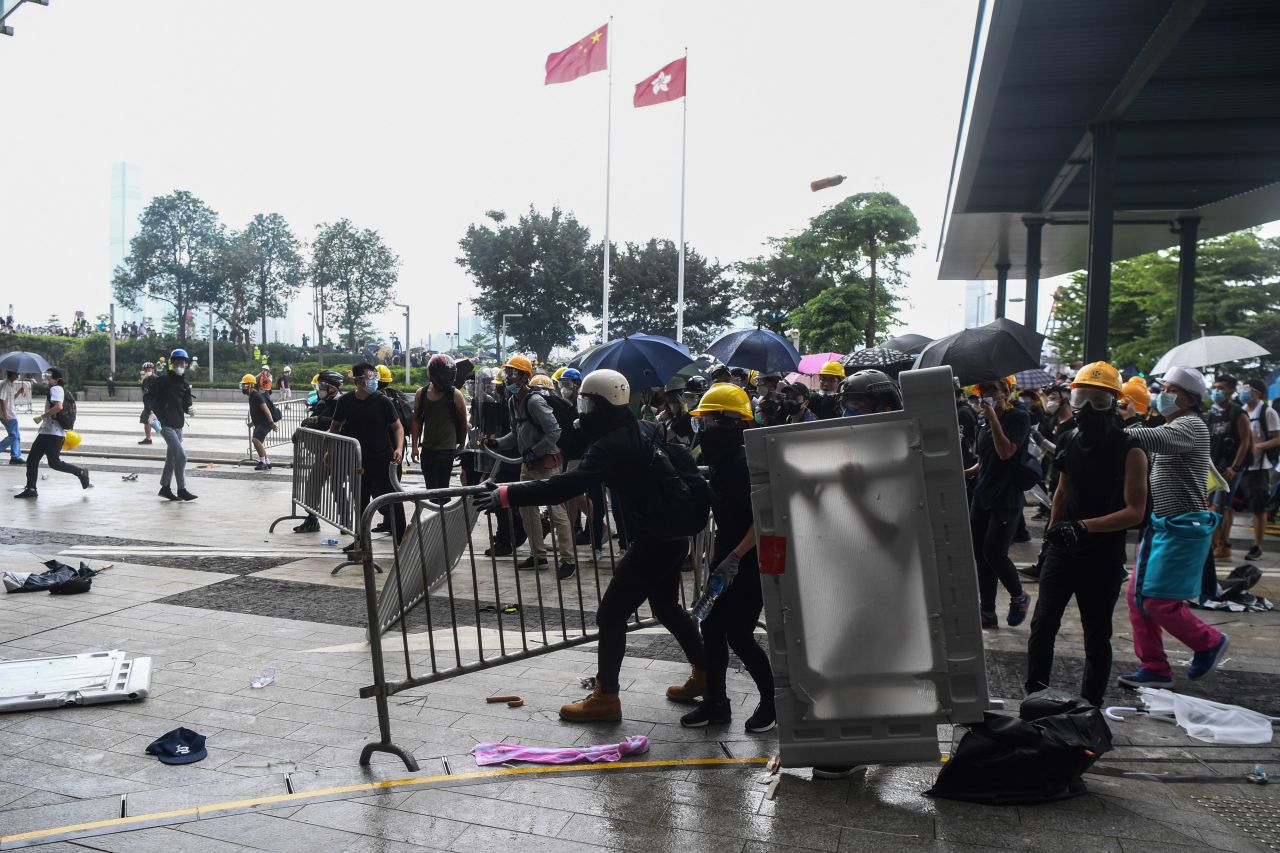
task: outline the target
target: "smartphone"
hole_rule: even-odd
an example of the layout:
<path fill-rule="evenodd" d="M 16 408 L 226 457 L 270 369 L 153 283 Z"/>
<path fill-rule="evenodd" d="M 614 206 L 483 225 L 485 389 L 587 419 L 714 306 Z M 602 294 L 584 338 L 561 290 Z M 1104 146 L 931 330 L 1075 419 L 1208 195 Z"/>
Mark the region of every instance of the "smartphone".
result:
<path fill-rule="evenodd" d="M 987 406 L 994 408 L 994 399 L 990 397 L 982 397 L 982 403 Z"/>

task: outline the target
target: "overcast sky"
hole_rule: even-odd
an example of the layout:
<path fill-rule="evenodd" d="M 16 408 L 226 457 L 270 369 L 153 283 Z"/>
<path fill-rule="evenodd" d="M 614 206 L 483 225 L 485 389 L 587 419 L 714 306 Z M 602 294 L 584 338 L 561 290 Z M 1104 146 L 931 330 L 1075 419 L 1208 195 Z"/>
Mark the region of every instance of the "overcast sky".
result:
<path fill-rule="evenodd" d="M 456 259 L 458 237 L 488 209 L 567 208 L 599 235 L 603 229 L 607 75 L 597 73 L 563 85 L 543 86 L 544 59 L 613 17 L 613 187 L 611 237 L 616 241 L 678 236 L 681 103 L 631 108 L 633 85 L 689 48 L 687 239 L 698 251 L 727 263 L 758 254 L 767 237 L 789 233 L 847 193 L 881 188 L 899 196 L 920 219 L 922 246 L 910 264 L 904 328 L 939 336 L 962 326 L 963 283 L 936 281 L 935 257 L 977 0 L 842 0 L 838 2 L 437 2 L 294 0 L 234 4 L 209 0 L 53 0 L 49 8 L 25 5 L 10 18 L 17 35 L 0 43 L 4 140 L 0 197 L 0 281 L 20 323 L 104 311 L 109 300 L 108 230 L 110 165 L 123 159 L 142 168 L 147 196 L 187 188 L 213 207 L 229 227 L 241 227 L 255 212 L 280 212 L 305 239 L 318 223 L 343 218 L 379 230 L 403 260 L 398 295 L 413 306 L 415 322 L 436 312 L 436 329 L 450 328 L 455 302 L 472 292 Z M 850 177 L 843 187 L 813 194 L 807 182 L 837 172 Z M 403 321 L 389 316 L 379 326 L 396 329 Z"/>

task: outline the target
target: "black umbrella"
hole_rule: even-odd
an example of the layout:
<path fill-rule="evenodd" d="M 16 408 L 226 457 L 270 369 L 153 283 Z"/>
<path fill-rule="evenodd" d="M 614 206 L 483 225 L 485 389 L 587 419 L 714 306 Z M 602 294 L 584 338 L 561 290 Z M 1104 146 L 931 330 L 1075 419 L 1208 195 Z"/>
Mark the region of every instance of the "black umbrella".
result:
<path fill-rule="evenodd" d="M 882 344 L 883 348 L 895 350 L 912 355 L 920 354 L 934 339 L 919 334 L 909 333 L 889 339 Z"/>
<path fill-rule="evenodd" d="M 765 373 L 794 371 L 798 369 L 800 355 L 789 340 L 767 329 L 756 328 L 731 331 L 722 335 L 708 347 L 706 352 L 720 360 L 724 364 Z"/>
<path fill-rule="evenodd" d="M 845 357 L 842 361 L 847 375 L 858 370 L 873 368 L 880 370 L 896 379 L 901 371 L 912 367 L 915 361 L 914 357 L 904 352 L 892 349 L 886 346 L 878 346 L 857 351 Z"/>
<path fill-rule="evenodd" d="M 948 365 L 963 386 L 1002 378 L 1020 371 L 1039 367 L 1044 336 L 1004 317 L 986 325 L 965 330 L 935 341 L 925 348 L 915 365 L 916 369 Z"/>

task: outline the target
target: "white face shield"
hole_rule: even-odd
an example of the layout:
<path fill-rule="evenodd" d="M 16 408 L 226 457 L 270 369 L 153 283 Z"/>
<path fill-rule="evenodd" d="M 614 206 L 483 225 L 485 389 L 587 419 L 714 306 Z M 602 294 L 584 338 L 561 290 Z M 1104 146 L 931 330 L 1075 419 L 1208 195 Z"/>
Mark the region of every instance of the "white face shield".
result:
<path fill-rule="evenodd" d="M 577 410 L 579 414 L 590 414 L 595 410 L 598 404 L 592 395 L 579 395 L 577 402 Z"/>

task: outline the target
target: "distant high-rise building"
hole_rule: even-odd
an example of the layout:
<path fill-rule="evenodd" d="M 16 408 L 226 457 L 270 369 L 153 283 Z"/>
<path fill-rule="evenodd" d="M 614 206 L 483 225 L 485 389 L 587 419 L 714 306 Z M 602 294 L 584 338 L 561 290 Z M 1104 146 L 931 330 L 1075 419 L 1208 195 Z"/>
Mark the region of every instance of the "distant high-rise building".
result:
<path fill-rule="evenodd" d="M 110 294 L 110 284 L 116 268 L 122 264 L 129 253 L 131 240 L 139 231 L 139 218 L 144 208 L 144 197 L 141 180 L 141 171 L 138 166 L 124 162 L 118 162 L 112 165 L 110 206 L 109 263 L 107 273 L 108 301 L 114 301 Z M 149 320 L 158 329 L 161 323 L 165 306 L 148 298 L 139 310 L 133 311 L 117 307 L 116 317 L 117 323 Z"/>
<path fill-rule="evenodd" d="M 990 282 L 972 280 L 965 283 L 965 299 L 964 308 L 965 328 L 973 328 L 995 321 L 995 301 L 994 284 Z"/>

